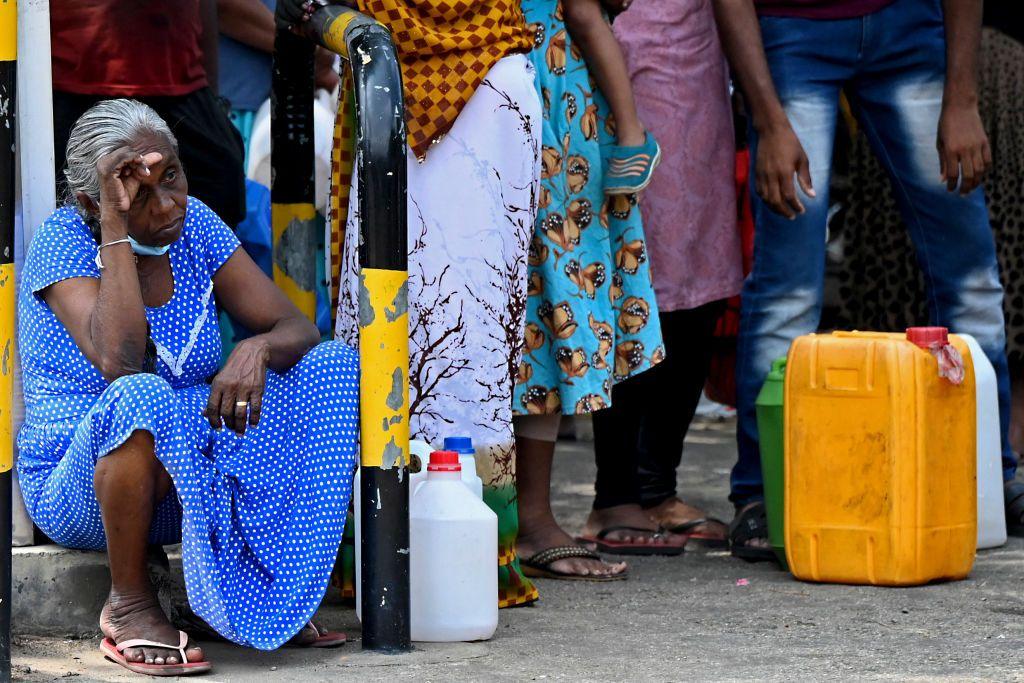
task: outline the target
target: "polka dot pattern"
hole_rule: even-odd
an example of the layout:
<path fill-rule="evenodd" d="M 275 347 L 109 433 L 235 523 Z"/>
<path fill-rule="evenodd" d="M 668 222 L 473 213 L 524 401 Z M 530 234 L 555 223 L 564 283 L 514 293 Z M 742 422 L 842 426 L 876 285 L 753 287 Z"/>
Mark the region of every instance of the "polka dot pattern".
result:
<path fill-rule="evenodd" d="M 71 548 L 104 550 L 106 539 L 93 486 L 94 465 L 139 429 L 153 433 L 157 456 L 173 478 L 175 492 L 159 505 L 150 528 L 150 542 L 166 544 L 181 541 L 186 585 L 192 609 L 224 637 L 255 648 L 274 649 L 286 641 L 310 619 L 322 600 L 342 537 L 354 463 L 358 407 L 358 360 L 354 350 L 336 341 L 319 345 L 286 373 L 268 372 L 261 423 L 241 437 L 227 430 L 213 430 L 202 416 L 209 393 L 208 379 L 217 373 L 221 350 L 215 302 L 209 294 L 213 275 L 239 246 L 236 237 L 208 207 L 190 197 L 181 238 L 170 249 L 175 291 L 166 305 L 146 309 L 152 337 L 162 349 L 154 374 L 133 374 L 107 384 L 37 293 L 54 282 L 76 277 L 100 277 L 95 263 L 96 245 L 85 223 L 69 208 L 58 209 L 36 233 L 22 275 L 19 305 L 19 341 L 24 373 L 26 420 L 19 437 L 19 476 L 32 520 L 54 541 Z"/>

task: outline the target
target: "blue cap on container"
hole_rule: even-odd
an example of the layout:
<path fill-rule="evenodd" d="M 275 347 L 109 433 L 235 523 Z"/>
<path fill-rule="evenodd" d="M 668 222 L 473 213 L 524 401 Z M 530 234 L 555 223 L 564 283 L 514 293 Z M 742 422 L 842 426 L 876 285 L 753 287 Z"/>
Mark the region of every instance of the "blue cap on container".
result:
<path fill-rule="evenodd" d="M 454 437 L 446 437 L 444 440 L 444 450 L 450 451 L 454 451 L 461 454 L 474 454 L 475 452 L 471 438 L 464 436 L 456 436 Z"/>

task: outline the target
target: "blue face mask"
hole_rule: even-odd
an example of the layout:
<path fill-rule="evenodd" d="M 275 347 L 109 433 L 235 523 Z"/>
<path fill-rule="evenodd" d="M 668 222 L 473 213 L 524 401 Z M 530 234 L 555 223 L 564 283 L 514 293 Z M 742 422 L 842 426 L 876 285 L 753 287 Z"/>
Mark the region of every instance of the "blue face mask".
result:
<path fill-rule="evenodd" d="M 141 244 L 129 235 L 127 238 L 135 255 L 150 256 L 160 256 L 167 253 L 171 245 L 158 246 L 160 247 L 145 245 Z"/>

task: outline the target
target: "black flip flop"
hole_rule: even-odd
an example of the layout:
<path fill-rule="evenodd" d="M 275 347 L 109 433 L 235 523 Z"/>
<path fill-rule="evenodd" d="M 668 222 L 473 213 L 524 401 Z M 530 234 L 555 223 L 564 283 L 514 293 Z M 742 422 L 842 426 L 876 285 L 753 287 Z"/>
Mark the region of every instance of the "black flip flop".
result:
<path fill-rule="evenodd" d="M 611 540 L 607 538 L 610 534 L 618 532 L 635 532 L 650 535 L 652 540 L 665 537 L 665 529 L 656 530 L 627 526 L 616 526 L 603 529 L 594 536 L 580 536 L 576 538 L 577 542 L 603 553 L 610 554 L 632 556 L 677 556 L 685 552 L 686 538 L 681 544 L 677 545 L 646 543 L 634 543 Z"/>
<path fill-rule="evenodd" d="M 1004 484 L 1004 495 L 1007 532 L 1009 536 L 1024 536 L 1024 482 L 1016 481 L 1011 481 Z"/>
<path fill-rule="evenodd" d="M 576 545 L 554 546 L 538 552 L 528 558 L 520 558 L 520 567 L 524 575 L 531 578 L 543 578 L 563 580 L 601 582 L 626 580 L 628 571 L 613 575 L 582 575 L 569 572 L 563 572 L 551 569 L 551 565 L 560 560 L 574 558 L 590 559 L 600 561 L 600 557 L 592 551 Z"/>
<path fill-rule="evenodd" d="M 746 544 L 750 541 L 756 539 L 768 539 L 768 527 L 764 502 L 760 501 L 750 505 L 738 512 L 729 528 L 729 542 L 731 555 L 749 562 L 772 561 L 777 560 L 771 547 L 753 547 Z"/>
<path fill-rule="evenodd" d="M 725 522 L 713 517 L 699 517 L 665 529 L 671 533 L 688 536 L 690 542 L 694 542 L 706 548 L 723 548 L 728 547 L 728 527 Z M 714 538 L 701 533 L 696 533 L 692 531 L 704 524 L 716 523 L 727 527 L 727 533 L 725 538 Z"/>

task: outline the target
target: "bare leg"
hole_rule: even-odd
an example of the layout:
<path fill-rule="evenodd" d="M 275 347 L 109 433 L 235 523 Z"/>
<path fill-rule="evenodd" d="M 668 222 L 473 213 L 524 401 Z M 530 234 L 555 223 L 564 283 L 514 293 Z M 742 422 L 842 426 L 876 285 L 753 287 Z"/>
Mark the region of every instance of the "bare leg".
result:
<path fill-rule="evenodd" d="M 615 119 L 618 145 L 635 146 L 642 145 L 645 140 L 645 131 L 637 113 L 625 58 L 617 41 L 603 15 L 599 0 L 564 0 L 564 18 L 569 34 L 582 53 L 590 73 L 607 101 Z"/>
<path fill-rule="evenodd" d="M 527 558 L 542 550 L 562 545 L 575 545 L 575 541 L 560 527 L 554 517 L 550 502 L 551 469 L 555 442 L 516 437 L 516 462 L 519 515 L 519 533 L 517 541 L 517 553 L 520 557 Z M 626 568 L 625 563 L 610 564 L 601 561 L 581 558 L 571 558 L 553 562 L 551 570 L 585 576 L 604 576 L 621 574 Z"/>
<path fill-rule="evenodd" d="M 138 638 L 164 643 L 178 643 L 178 633 L 160 607 L 156 593 L 150 581 L 146 561 L 147 540 L 155 507 L 170 491 L 172 480 L 155 455 L 153 437 L 147 431 L 135 431 L 123 445 L 98 461 L 94 476 L 94 485 L 106 534 L 112 585 L 108 599 L 101 613 L 100 626 L 103 633 L 116 643 Z M 123 653 L 129 661 L 153 664 L 178 664 L 180 656 L 176 650 L 148 648 L 130 648 Z M 186 652 L 189 662 L 201 661 L 204 653 L 197 647 L 189 647 Z"/>

